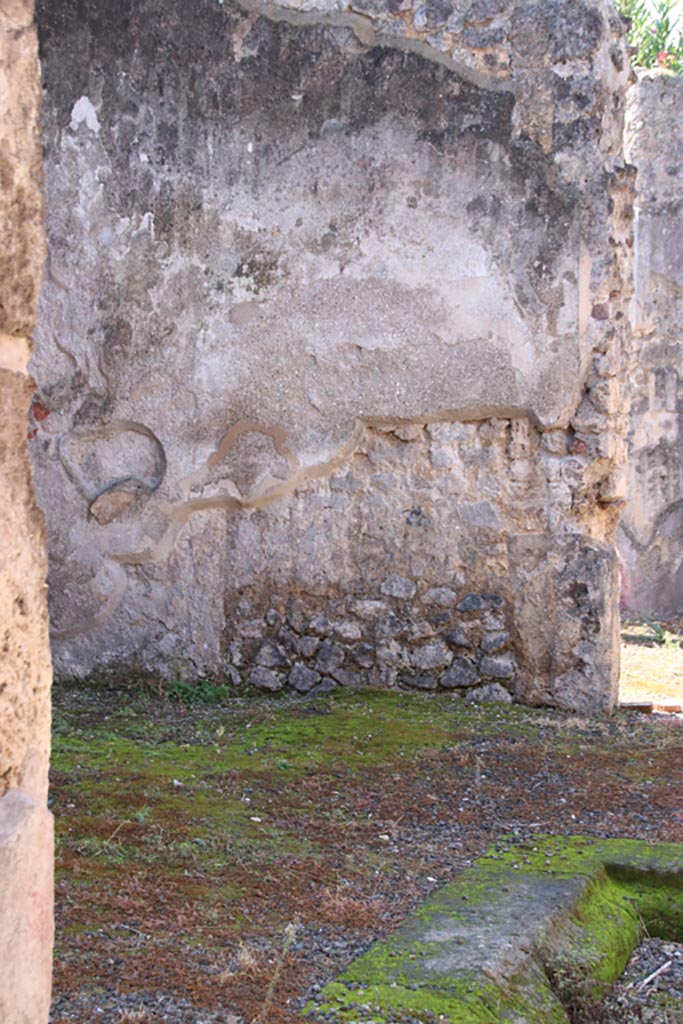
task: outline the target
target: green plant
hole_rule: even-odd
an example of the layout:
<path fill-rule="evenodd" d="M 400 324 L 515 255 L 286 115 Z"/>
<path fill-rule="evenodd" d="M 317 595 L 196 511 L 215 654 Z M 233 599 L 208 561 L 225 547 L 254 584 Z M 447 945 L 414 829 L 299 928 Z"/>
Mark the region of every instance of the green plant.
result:
<path fill-rule="evenodd" d="M 649 618 L 642 621 L 643 623 L 650 631 L 650 635 L 646 639 L 660 646 L 671 648 L 677 647 L 679 644 L 677 637 L 664 627 L 661 623 L 654 619 Z"/>
<path fill-rule="evenodd" d="M 90 836 L 83 839 L 76 848 L 79 854 L 83 856 L 92 858 L 102 856 L 111 861 L 117 862 L 122 861 L 125 857 L 125 850 L 118 844 L 113 842 L 109 839 L 103 840 L 96 836 Z"/>
<path fill-rule="evenodd" d="M 635 51 L 633 58 L 634 64 L 648 68 L 661 67 L 679 74 L 683 74 L 683 30 L 677 11 L 677 0 L 616 0 L 616 5 L 620 13 L 629 20 L 628 38 Z"/>
<path fill-rule="evenodd" d="M 209 679 L 203 678 L 194 683 L 187 683 L 177 680 L 169 687 L 168 694 L 171 699 L 187 704 L 202 704 L 207 705 L 224 703 L 230 696 L 230 691 L 225 684 L 215 682 Z"/>
<path fill-rule="evenodd" d="M 150 819 L 152 812 L 152 807 L 146 805 L 141 808 L 133 812 L 132 817 L 135 822 L 141 824 L 146 824 Z"/>

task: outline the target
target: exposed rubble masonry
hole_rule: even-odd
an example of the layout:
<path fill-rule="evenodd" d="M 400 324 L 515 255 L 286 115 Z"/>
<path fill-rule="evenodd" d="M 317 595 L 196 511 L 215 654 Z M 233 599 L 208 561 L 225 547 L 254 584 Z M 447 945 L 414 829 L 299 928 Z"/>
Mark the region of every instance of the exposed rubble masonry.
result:
<path fill-rule="evenodd" d="M 190 18 L 181 0 L 40 1 L 38 14 L 45 95 L 44 120 L 49 253 L 34 371 L 39 387 L 32 425 L 37 482 L 49 523 L 54 653 L 60 672 L 81 675 L 108 665 L 134 666 L 174 676 L 242 678 L 266 690 L 308 690 L 366 682 L 459 690 L 567 708 L 611 708 L 618 678 L 616 508 L 623 496 L 626 344 L 633 178 L 622 157 L 624 99 L 629 73 L 621 20 L 603 0 L 354 4 L 318 2 L 266 5 L 198 0 Z"/>

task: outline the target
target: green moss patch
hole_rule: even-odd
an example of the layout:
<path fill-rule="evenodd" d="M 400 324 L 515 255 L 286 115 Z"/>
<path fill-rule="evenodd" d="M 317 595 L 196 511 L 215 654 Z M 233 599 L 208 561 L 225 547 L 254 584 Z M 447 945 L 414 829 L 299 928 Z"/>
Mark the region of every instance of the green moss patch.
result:
<path fill-rule="evenodd" d="M 514 826 L 547 822 L 549 830 L 615 831 L 683 840 L 676 813 L 680 805 L 680 735 L 651 718 L 579 719 L 521 707 L 471 707 L 450 694 L 340 691 L 323 698 L 236 699 L 210 705 L 182 703 L 136 681 L 118 680 L 116 685 L 55 686 L 52 802 L 57 830 L 57 944 L 55 997 L 113 986 L 128 993 L 161 991 L 251 1021 L 258 1018 L 282 954 L 286 927 L 296 925 L 296 939 L 275 982 L 267 1024 L 294 1024 L 312 988 L 338 975 L 353 956 L 414 912 L 430 891 L 446 916 L 453 911 L 439 887 Z M 484 974 L 488 988 L 482 994 L 479 976 L 468 1011 L 474 1019 L 538 1002 L 538 1021 L 553 1021 L 558 1007 L 538 985 L 532 993 L 513 982 L 504 990 Z M 487 859 L 477 887 L 457 909 L 466 925 L 486 899 L 501 859 L 513 852 L 519 865 L 533 870 L 539 853 L 503 840 Z M 393 981 L 408 1007 L 421 997 L 406 969 L 403 982 Z M 557 850 L 559 882 L 574 871 L 567 849 Z M 438 982 L 433 1006 L 456 997 Z M 387 981 L 385 965 L 378 960 L 374 987 Z M 670 920 L 656 900 L 650 919 Z M 352 993 L 359 981 L 339 982 Z M 469 994 L 460 987 L 455 1005 Z"/>
<path fill-rule="evenodd" d="M 568 1022 L 563 1005 L 571 1003 L 578 985 L 585 1000 L 599 998 L 620 974 L 644 930 L 676 941 L 683 937 L 683 846 L 672 844 L 651 845 L 637 841 L 545 836 L 524 844 L 504 839 L 450 885 L 438 891 L 386 941 L 375 945 L 323 991 L 323 1005 L 307 1007 L 310 1017 L 317 1020 L 321 1012 L 341 1021 L 374 1021 L 382 1024 L 409 1019 L 457 1024 L 522 1020 L 529 1022 Z"/>

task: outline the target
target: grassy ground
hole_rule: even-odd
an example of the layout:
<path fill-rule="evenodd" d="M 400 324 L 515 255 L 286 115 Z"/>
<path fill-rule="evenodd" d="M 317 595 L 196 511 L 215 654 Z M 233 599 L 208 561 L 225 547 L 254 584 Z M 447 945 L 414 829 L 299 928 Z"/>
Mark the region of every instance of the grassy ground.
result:
<path fill-rule="evenodd" d="M 580 719 L 513 707 L 469 707 L 455 697 L 399 693 L 343 692 L 318 700 L 232 701 L 227 706 L 186 704 L 135 685 L 56 689 L 52 797 L 57 823 L 57 945 L 54 1024 L 172 1020 L 291 1024 L 302 1001 L 377 937 L 386 933 L 432 890 L 446 881 L 503 833 L 532 834 L 536 830 L 683 841 L 683 771 L 681 721 L 620 713 L 611 720 Z M 151 1007 L 154 992 L 184 1001 L 183 1016 L 166 1018 Z M 137 1018 L 102 1009 L 125 995 L 143 1006 Z"/>

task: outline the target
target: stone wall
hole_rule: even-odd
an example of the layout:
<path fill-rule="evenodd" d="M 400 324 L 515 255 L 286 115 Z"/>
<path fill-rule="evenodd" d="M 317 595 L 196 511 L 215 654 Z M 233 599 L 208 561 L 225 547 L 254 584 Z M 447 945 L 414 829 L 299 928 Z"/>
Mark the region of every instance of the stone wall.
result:
<path fill-rule="evenodd" d="M 633 370 L 631 375 L 632 405 L 628 501 L 619 529 L 618 542 L 623 565 L 623 603 L 628 611 L 644 616 L 679 617 L 683 614 L 683 79 L 665 72 L 647 72 L 629 92 L 626 140 L 629 160 L 638 167 L 635 263 L 635 291 L 631 315 L 635 338 Z"/>
<path fill-rule="evenodd" d="M 40 84 L 33 4 L 27 0 L 8 0 L 0 9 L 0 454 L 2 540 L 0 547 L 0 939 L 2 982 L 0 986 L 0 1020 L 5 1024 L 39 1024 L 48 1020 L 52 938 L 52 820 L 46 808 L 50 718 L 49 697 L 51 679 L 45 582 L 46 562 L 43 523 L 35 504 L 26 437 L 32 386 L 27 370 L 35 324 L 44 250 L 39 123 Z"/>
<path fill-rule="evenodd" d="M 567 707 L 610 707 L 617 688 L 615 506 L 623 495 L 625 332 L 632 184 L 621 155 L 624 95 L 629 73 L 620 21 L 603 0 L 400 2 L 255 4 L 198 0 L 189 19 L 181 1 L 40 0 L 49 257 L 42 299 L 32 431 L 38 486 L 50 530 L 53 639 L 57 667 L 67 674 L 126 664 L 171 675 L 244 677 L 265 689 L 308 689 L 365 682 L 451 688 Z"/>

